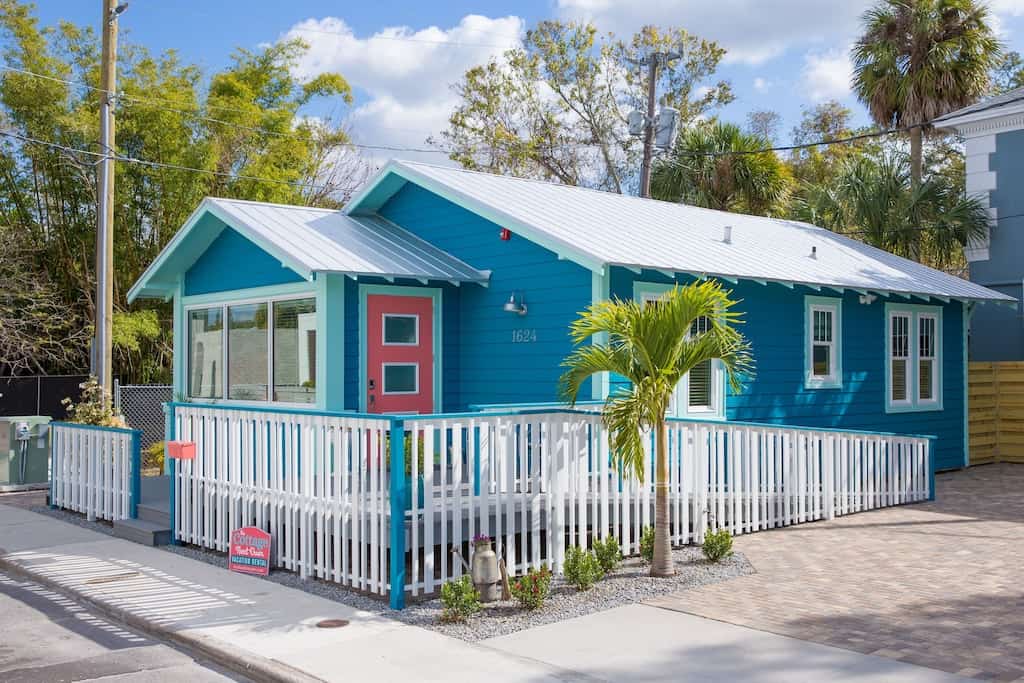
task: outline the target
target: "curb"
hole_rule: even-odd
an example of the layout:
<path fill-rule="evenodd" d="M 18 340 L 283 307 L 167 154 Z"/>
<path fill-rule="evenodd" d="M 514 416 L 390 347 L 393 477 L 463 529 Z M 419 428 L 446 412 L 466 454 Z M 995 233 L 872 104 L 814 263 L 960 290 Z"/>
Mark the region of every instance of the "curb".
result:
<path fill-rule="evenodd" d="M 234 648 L 214 638 L 189 635 L 149 621 L 120 608 L 113 607 L 100 600 L 87 596 L 48 577 L 36 573 L 0 555 L 0 570 L 37 583 L 91 607 L 104 616 L 129 626 L 158 640 L 172 643 L 192 656 L 198 655 L 223 668 L 242 675 L 258 683 L 324 683 L 323 679 L 317 678 L 279 661 L 258 655 L 244 656 Z"/>

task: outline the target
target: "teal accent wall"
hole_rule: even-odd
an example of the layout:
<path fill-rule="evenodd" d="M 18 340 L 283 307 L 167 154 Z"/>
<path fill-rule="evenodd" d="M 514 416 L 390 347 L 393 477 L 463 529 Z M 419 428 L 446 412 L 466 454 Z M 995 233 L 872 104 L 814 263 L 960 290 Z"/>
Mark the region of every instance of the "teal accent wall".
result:
<path fill-rule="evenodd" d="M 557 381 L 562 371 L 560 364 L 572 349 L 567 327 L 592 300 L 592 272 L 515 234 L 507 242 L 499 239 L 500 226 L 411 183 L 404 186 L 380 209 L 378 213 L 476 268 L 493 271 L 488 287 L 466 283 L 457 289 L 457 296 L 444 298 L 457 311 L 444 313 L 446 346 L 444 403 L 447 409 L 462 409 L 472 404 L 493 403 L 548 402 L 557 400 Z M 512 293 L 524 297 L 529 312 L 524 317 L 501 310 Z M 589 383 L 580 393 L 583 400 L 591 397 Z M 457 377 L 457 388 L 448 386 Z"/>
<path fill-rule="evenodd" d="M 886 413 L 886 373 L 885 302 L 925 305 L 927 301 L 880 298 L 870 305 L 860 305 L 857 292 L 847 291 L 841 295 L 830 290 L 818 291 L 798 286 L 792 289 L 778 284 L 763 285 L 742 280 L 738 284 L 724 283 L 741 302 L 736 306 L 747 318 L 742 330 L 752 344 L 757 367 L 756 375 L 739 395 L 727 392 L 726 413 L 729 420 L 936 435 L 938 469 L 959 468 L 964 464 L 964 438 L 963 305 L 955 302 L 935 307 L 942 307 L 942 372 L 943 410 Z M 805 387 L 804 340 L 805 299 L 807 295 L 839 298 L 842 302 L 842 386 L 837 388 L 809 388 Z M 632 297 L 634 280 L 669 283 L 673 281 L 660 273 L 645 271 L 638 275 L 621 268 L 612 268 L 611 295 L 624 299 Z M 622 386 L 623 378 L 613 378 L 613 384 Z M 693 278 L 680 277 L 677 281 L 686 282 Z"/>
<path fill-rule="evenodd" d="M 225 227 L 219 235 L 185 273 L 184 282 L 184 295 L 189 296 L 263 286 L 284 284 L 304 281 L 302 277 L 289 268 L 282 266 L 281 262 L 231 228 Z"/>

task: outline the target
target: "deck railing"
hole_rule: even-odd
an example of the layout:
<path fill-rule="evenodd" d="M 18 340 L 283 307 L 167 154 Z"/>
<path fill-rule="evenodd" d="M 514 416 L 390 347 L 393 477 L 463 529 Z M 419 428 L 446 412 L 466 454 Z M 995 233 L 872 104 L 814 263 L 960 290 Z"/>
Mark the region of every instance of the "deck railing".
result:
<path fill-rule="evenodd" d="M 50 505 L 82 513 L 90 520 L 100 519 L 114 521 L 135 517 L 141 484 L 141 432 L 136 430 L 58 422 L 52 422 L 50 426 L 51 470 Z"/>
<path fill-rule="evenodd" d="M 380 416 L 171 404 L 173 436 L 197 443 L 196 459 L 172 464 L 174 534 L 179 541 L 225 551 L 231 529 L 250 524 L 269 530 L 274 539 L 274 565 L 390 597 L 393 608 L 402 608 L 406 595 L 434 594 L 445 582 L 462 575 L 474 535 L 492 536 L 512 575 L 546 564 L 560 572 L 568 548 L 613 536 L 628 555 L 639 552 L 641 534 L 654 520 L 653 441 L 648 434 L 642 472 L 619 471 L 600 415 L 593 412 L 551 409 L 416 416 Z M 670 420 L 667 430 L 671 542 L 676 545 L 702 542 L 707 531 L 725 528 L 740 534 L 931 498 L 935 488 L 932 437 L 726 422 Z"/>

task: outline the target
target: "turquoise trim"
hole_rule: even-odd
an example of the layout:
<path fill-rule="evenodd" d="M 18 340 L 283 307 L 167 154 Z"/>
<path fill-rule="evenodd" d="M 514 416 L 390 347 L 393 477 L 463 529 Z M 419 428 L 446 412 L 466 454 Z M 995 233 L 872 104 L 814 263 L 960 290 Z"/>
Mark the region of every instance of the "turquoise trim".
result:
<path fill-rule="evenodd" d="M 298 282 L 241 289 L 198 295 L 182 296 L 183 305 L 187 307 L 200 306 L 208 304 L 221 304 L 250 299 L 270 298 L 284 296 L 313 296 L 320 290 L 315 278 L 313 282 Z"/>
<path fill-rule="evenodd" d="M 138 519 L 138 508 L 141 498 L 141 468 L 142 464 L 141 455 L 141 431 L 136 431 L 132 434 L 131 447 L 131 471 L 130 490 L 129 513 L 132 519 Z"/>
<path fill-rule="evenodd" d="M 843 334 L 842 317 L 843 299 L 839 297 L 808 296 L 804 296 L 804 386 L 808 389 L 834 389 L 843 387 L 843 357 L 842 340 Z M 816 378 L 812 374 L 812 340 L 813 322 L 811 316 L 811 307 L 827 307 L 832 308 L 835 322 L 834 343 L 835 377 L 831 379 Z"/>
<path fill-rule="evenodd" d="M 532 410 L 544 408 L 555 410 L 559 410 L 570 407 L 565 402 L 527 402 L 523 403 L 475 404 L 468 405 L 469 411 L 479 411 L 484 412 L 498 410 L 508 411 L 513 410 Z M 605 403 L 604 399 L 595 399 L 593 400 L 582 400 L 575 403 L 576 406 L 601 406 Z"/>
<path fill-rule="evenodd" d="M 405 455 L 404 451 L 405 431 L 403 421 L 399 419 L 391 419 L 388 442 L 390 477 L 389 481 L 390 493 L 390 542 L 389 546 L 390 558 L 390 608 L 394 610 L 405 609 L 405 571 L 406 541 L 405 525 L 406 499 L 412 494 L 407 490 L 410 484 L 405 475 Z"/>
<path fill-rule="evenodd" d="M 337 274 L 321 274 L 317 276 L 318 286 L 322 288 L 323 306 L 319 297 L 317 313 L 318 334 L 317 351 L 318 355 L 317 384 L 318 405 L 325 410 L 345 410 L 345 317 L 346 313 L 345 276 Z"/>
<path fill-rule="evenodd" d="M 855 434 L 871 436 L 887 436 L 908 438 L 937 439 L 936 435 L 867 430 L 827 427 L 799 426 L 795 425 L 730 420 L 727 426 L 738 426 L 755 428 L 770 431 L 798 431 L 822 433 L 826 432 L 833 433 Z M 721 422 L 717 420 L 669 417 L 666 422 L 675 423 L 706 423 L 710 425 L 720 425 Z"/>
<path fill-rule="evenodd" d="M 179 545 L 176 530 L 176 466 L 175 459 L 166 457 L 166 444 L 165 446 L 165 460 L 169 465 L 168 469 L 169 479 L 169 506 L 171 533 L 170 545 Z M 176 436 L 176 426 L 174 416 L 176 403 L 172 402 L 164 404 L 165 418 L 165 436 L 167 441 L 175 440 Z"/>
<path fill-rule="evenodd" d="M 961 316 L 962 320 L 962 358 L 963 380 L 963 440 L 964 444 L 963 467 L 970 467 L 969 413 L 969 367 L 968 346 L 970 321 L 975 309 L 975 303 L 963 303 Z"/>
<path fill-rule="evenodd" d="M 610 299 L 610 273 L 604 272 L 592 272 L 592 288 L 591 305 Z M 591 399 L 602 401 L 610 394 L 610 373 L 603 372 L 591 378 Z M 603 332 L 592 336 L 592 344 L 605 344 L 608 338 L 607 333 Z"/>
<path fill-rule="evenodd" d="M 186 353 L 187 338 L 183 299 L 184 284 L 183 283 L 183 276 L 179 276 L 173 301 L 173 336 L 172 398 L 186 395 L 187 388 L 185 379 Z"/>
<path fill-rule="evenodd" d="M 726 384 L 724 372 L 720 361 L 714 360 L 712 364 L 712 384 L 714 405 L 710 411 L 689 411 L 686 391 L 687 379 L 682 380 L 676 390 L 676 416 L 681 418 L 722 421 L 726 420 Z M 633 282 L 633 295 L 635 301 L 640 302 L 645 295 L 661 296 L 677 287 L 685 286 L 681 283 L 658 283 L 646 282 L 637 280 Z"/>
<path fill-rule="evenodd" d="M 128 428 L 113 427 L 94 425 L 75 423 L 63 421 L 54 421 L 49 423 L 51 427 L 66 427 L 80 429 L 130 434 L 141 438 L 141 430 L 137 430 Z"/>
<path fill-rule="evenodd" d="M 366 413 L 367 357 L 366 349 L 367 331 L 366 313 L 367 309 L 367 295 L 371 293 L 398 296 L 412 296 L 429 297 L 433 300 L 434 320 L 433 347 L 434 359 L 433 395 L 435 409 L 442 407 L 442 360 L 443 356 L 442 335 L 443 316 L 442 303 L 442 289 L 412 286 L 363 284 L 359 283 L 359 387 L 358 391 L 360 412 Z"/>
<path fill-rule="evenodd" d="M 265 406 L 247 404 L 237 405 L 225 402 L 211 403 L 187 402 L 176 402 L 165 404 L 171 407 L 199 408 L 214 410 L 238 410 L 242 411 L 292 415 L 307 415 L 331 417 L 341 417 L 357 419 L 372 419 L 377 420 L 388 419 L 389 415 L 360 413 L 353 411 L 333 411 L 319 410 L 312 406 L 308 409 L 296 407 L 281 407 L 272 404 Z"/>
<path fill-rule="evenodd" d="M 931 437 L 929 440 L 929 487 L 928 491 L 929 493 L 928 500 L 933 502 L 936 498 L 936 492 L 935 479 L 937 463 L 936 450 L 937 442 L 937 438 Z"/>
<path fill-rule="evenodd" d="M 883 337 L 885 380 L 884 392 L 886 413 L 927 412 L 937 412 L 943 410 L 944 385 L 945 381 L 943 343 L 945 332 L 943 326 L 943 313 L 942 306 L 934 306 L 888 302 L 884 306 Z M 908 404 L 894 404 L 891 400 L 891 314 L 900 312 L 910 314 L 909 347 L 907 381 Z M 935 366 L 938 377 L 934 383 L 937 393 L 937 401 L 920 404 L 918 398 L 918 347 L 919 343 L 918 320 L 921 313 L 936 316 L 936 347 Z M 968 411 L 965 403 L 964 412 Z"/>

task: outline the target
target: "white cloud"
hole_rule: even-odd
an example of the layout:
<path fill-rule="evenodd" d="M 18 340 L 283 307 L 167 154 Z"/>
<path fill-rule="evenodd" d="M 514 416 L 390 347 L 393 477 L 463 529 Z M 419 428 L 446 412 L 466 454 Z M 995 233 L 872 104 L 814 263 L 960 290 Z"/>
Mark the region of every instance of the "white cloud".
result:
<path fill-rule="evenodd" d="M 457 100 L 450 87 L 468 69 L 504 52 L 507 48 L 517 45 L 524 27 L 521 19 L 514 16 L 495 18 L 468 14 L 455 26 L 446 29 L 434 26 L 418 29 L 403 26 L 384 28 L 369 36 L 358 37 L 342 18 L 330 17 L 301 21 L 286 32 L 285 37 L 300 37 L 311 46 L 296 70 L 300 78 L 327 71 L 340 72 L 357 91 L 359 103 L 351 115 L 352 133 L 357 142 L 395 147 L 425 148 L 426 137 L 440 133 Z M 444 155 L 435 153 L 418 155 L 411 153 L 381 151 L 369 153 L 378 160 L 394 156 L 444 161 Z"/>
<path fill-rule="evenodd" d="M 804 64 L 802 72 L 802 83 L 808 98 L 815 103 L 831 99 L 842 99 L 849 95 L 851 90 L 852 68 L 848 51 L 831 50 L 824 53 L 808 53 L 804 58 Z"/>
<path fill-rule="evenodd" d="M 753 86 L 756 91 L 760 92 L 764 92 L 770 88 L 773 84 L 769 81 L 761 77 L 756 77 L 753 81 Z"/>
<path fill-rule="evenodd" d="M 1024 2 L 1021 0 L 991 0 L 987 4 L 992 12 L 997 15 L 1020 16 L 1024 16 Z"/>

